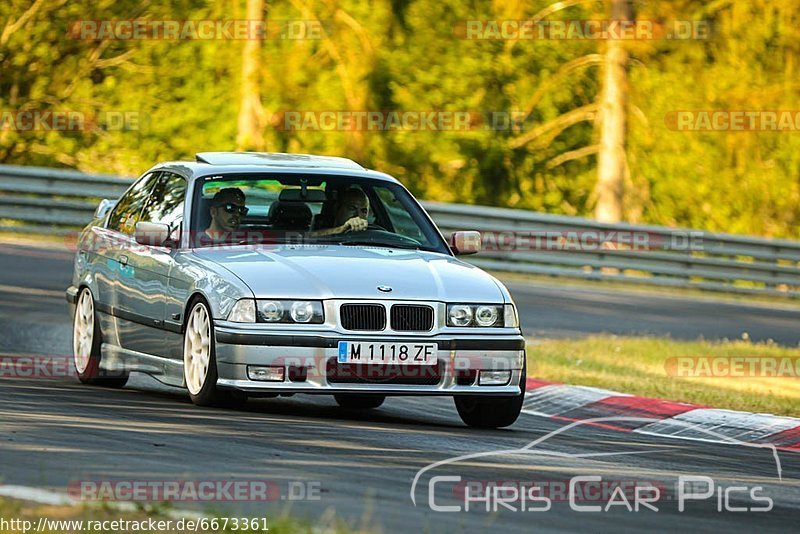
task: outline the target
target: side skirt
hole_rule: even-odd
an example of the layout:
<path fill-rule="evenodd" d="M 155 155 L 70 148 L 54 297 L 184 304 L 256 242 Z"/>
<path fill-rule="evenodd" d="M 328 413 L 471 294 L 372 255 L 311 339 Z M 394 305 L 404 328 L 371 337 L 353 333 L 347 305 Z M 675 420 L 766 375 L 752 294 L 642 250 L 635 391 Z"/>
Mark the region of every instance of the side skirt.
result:
<path fill-rule="evenodd" d="M 103 343 L 101 347 L 101 368 L 108 371 L 135 371 L 151 375 L 158 381 L 171 386 L 183 387 L 183 361 L 171 360 L 127 349 L 108 343 Z"/>

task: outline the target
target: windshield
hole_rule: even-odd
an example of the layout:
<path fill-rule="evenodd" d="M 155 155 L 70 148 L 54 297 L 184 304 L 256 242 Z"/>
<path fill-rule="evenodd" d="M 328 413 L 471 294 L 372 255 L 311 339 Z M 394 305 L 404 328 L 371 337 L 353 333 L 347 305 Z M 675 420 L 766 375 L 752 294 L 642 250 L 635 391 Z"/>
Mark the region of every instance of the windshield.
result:
<path fill-rule="evenodd" d="M 450 254 L 449 248 L 414 198 L 400 185 L 384 181 L 340 176 L 285 174 L 230 174 L 197 179 L 191 229 L 194 247 L 203 247 L 233 244 L 327 244 L 417 249 Z"/>

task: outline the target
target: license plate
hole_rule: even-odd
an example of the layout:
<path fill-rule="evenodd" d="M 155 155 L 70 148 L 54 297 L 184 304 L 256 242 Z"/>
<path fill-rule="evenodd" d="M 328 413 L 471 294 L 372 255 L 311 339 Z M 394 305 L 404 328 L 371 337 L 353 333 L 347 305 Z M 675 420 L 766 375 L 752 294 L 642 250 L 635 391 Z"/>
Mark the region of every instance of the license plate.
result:
<path fill-rule="evenodd" d="M 435 365 L 438 346 L 436 343 L 396 343 L 338 341 L 338 363 L 374 364 L 421 365 Z"/>

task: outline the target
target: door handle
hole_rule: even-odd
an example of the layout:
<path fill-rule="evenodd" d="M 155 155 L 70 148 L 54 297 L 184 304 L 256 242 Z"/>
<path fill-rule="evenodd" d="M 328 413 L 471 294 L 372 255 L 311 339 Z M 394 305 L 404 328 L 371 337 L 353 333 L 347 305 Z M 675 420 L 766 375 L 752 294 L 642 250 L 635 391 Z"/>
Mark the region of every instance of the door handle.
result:
<path fill-rule="evenodd" d="M 128 261 L 128 257 L 125 255 L 121 255 L 119 258 L 119 262 L 121 266 L 127 266 Z"/>

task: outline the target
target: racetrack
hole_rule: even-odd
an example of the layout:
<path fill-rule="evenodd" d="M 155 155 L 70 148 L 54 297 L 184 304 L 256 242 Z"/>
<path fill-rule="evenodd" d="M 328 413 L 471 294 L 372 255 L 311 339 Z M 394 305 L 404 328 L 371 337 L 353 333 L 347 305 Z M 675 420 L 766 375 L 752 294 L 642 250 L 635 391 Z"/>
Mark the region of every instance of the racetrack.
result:
<path fill-rule="evenodd" d="M 668 439 L 581 426 L 549 438 L 528 454 L 510 452 L 472 459 L 426 473 L 418 484 L 415 507 L 410 495 L 415 474 L 429 464 L 466 454 L 517 450 L 567 424 L 524 414 L 510 430 L 478 431 L 463 427 L 450 398 L 388 399 L 383 407 L 369 414 L 339 410 L 330 398 L 302 396 L 252 401 L 240 410 L 195 408 L 182 391 L 161 385 L 149 377 L 135 376 L 123 391 L 82 386 L 72 379 L 0 378 L 0 463 L 3 483 L 66 490 L 70 482 L 82 480 L 164 480 L 267 479 L 277 482 L 284 498 L 289 480 L 320 483 L 320 500 L 291 502 L 293 513 L 316 518 L 332 507 L 354 525 L 378 526 L 387 532 L 412 531 L 422 528 L 435 532 L 484 531 L 489 528 L 513 531 L 550 530 L 616 531 L 643 528 L 702 531 L 790 531 L 800 522 L 800 454 L 778 453 L 782 476 L 779 480 L 776 459 L 769 449 Z M 675 338 L 737 338 L 744 330 L 754 340 L 771 338 L 780 343 L 798 346 L 800 310 L 709 300 L 514 283 L 508 284 L 518 303 L 525 333 L 559 336 L 595 332 L 668 334 Z M 462 480 L 541 480 L 560 483 L 576 475 L 599 475 L 612 480 L 646 480 L 672 487 L 680 474 L 710 476 L 717 486 L 761 486 L 775 507 L 766 513 L 717 511 L 717 498 L 690 502 L 682 513 L 675 501 L 658 502 L 659 513 L 646 509 L 630 513 L 621 505 L 608 512 L 574 512 L 566 502 L 555 502 L 547 512 L 484 511 L 456 512 L 433 512 L 427 504 L 430 475 L 462 476 Z M 71 328 L 63 293 L 71 278 L 71 260 L 67 254 L 4 244 L 0 248 L 0 352 L 9 354 L 70 355 Z M 225 515 L 272 516 L 289 504 L 280 499 L 270 504 L 236 501 L 211 505 Z M 454 505 L 452 484 L 441 483 L 435 494 L 436 503 Z M 733 506 L 762 506 L 743 493 L 735 492 L 728 503 Z"/>

